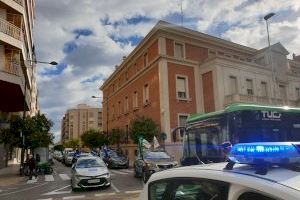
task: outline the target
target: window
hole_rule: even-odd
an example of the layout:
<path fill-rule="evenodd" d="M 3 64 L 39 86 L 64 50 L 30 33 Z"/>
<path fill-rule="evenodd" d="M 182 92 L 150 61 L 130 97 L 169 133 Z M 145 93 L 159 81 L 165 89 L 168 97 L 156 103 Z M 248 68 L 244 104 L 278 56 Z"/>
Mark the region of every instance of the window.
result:
<path fill-rule="evenodd" d="M 164 181 L 160 181 L 154 182 L 149 185 L 149 199 L 151 200 L 174 199 L 179 200 L 194 199 L 209 200 L 214 199 L 223 200 L 227 200 L 228 196 L 229 184 L 224 182 L 212 180 L 205 179 L 189 178 L 173 178 Z"/>
<path fill-rule="evenodd" d="M 186 120 L 187 122 L 188 115 L 184 114 L 185 115 L 181 114 L 179 116 L 179 120 L 178 125 L 181 126 L 185 126 L 186 124 Z"/>
<path fill-rule="evenodd" d="M 126 71 L 125 74 L 125 80 L 128 80 L 128 71 Z"/>
<path fill-rule="evenodd" d="M 127 114 L 128 113 L 129 105 L 128 97 L 126 95 L 124 103 L 124 113 Z"/>
<path fill-rule="evenodd" d="M 144 93 L 144 104 L 148 104 L 149 102 L 149 84 L 147 84 L 149 83 L 145 84 L 143 89 Z"/>
<path fill-rule="evenodd" d="M 281 99 L 285 100 L 287 98 L 286 87 L 283 85 L 279 85 L 279 90 Z"/>
<path fill-rule="evenodd" d="M 267 87 L 267 82 L 262 81 L 261 84 L 261 96 L 266 97 L 268 96 Z"/>
<path fill-rule="evenodd" d="M 89 118 L 93 118 L 94 117 L 94 113 L 93 112 L 89 112 Z"/>
<path fill-rule="evenodd" d="M 133 109 L 137 109 L 138 107 L 138 94 L 136 90 L 133 95 Z"/>
<path fill-rule="evenodd" d="M 144 55 L 143 62 L 144 68 L 147 66 L 148 62 L 148 55 L 146 52 Z"/>
<path fill-rule="evenodd" d="M 246 79 L 246 83 L 247 93 L 249 95 L 253 95 L 253 81 L 250 79 Z"/>
<path fill-rule="evenodd" d="M 296 89 L 296 100 L 299 100 L 300 98 L 300 88 L 296 88 L 295 91 Z"/>
<path fill-rule="evenodd" d="M 229 79 L 229 94 L 237 94 L 238 90 L 237 85 L 237 78 L 234 76 L 230 76 Z"/>
<path fill-rule="evenodd" d="M 247 192 L 245 193 L 244 193 L 240 196 L 239 196 L 238 200 L 251 200 L 255 199 L 264 200 L 276 200 L 274 199 L 261 194 L 253 192 Z"/>
<path fill-rule="evenodd" d="M 112 105 L 112 119 L 116 118 L 115 117 L 115 107 L 116 106 Z"/>
<path fill-rule="evenodd" d="M 174 57 L 179 58 L 183 58 L 184 57 L 183 50 L 183 44 L 177 43 L 175 43 L 174 48 Z"/>
<path fill-rule="evenodd" d="M 177 98 L 182 99 L 186 99 L 188 97 L 187 94 L 187 78 L 185 77 L 177 76 L 176 79 L 176 86 L 177 94 Z"/>
<path fill-rule="evenodd" d="M 118 116 L 120 116 L 122 112 L 121 111 L 121 101 L 119 101 L 118 104 Z"/>

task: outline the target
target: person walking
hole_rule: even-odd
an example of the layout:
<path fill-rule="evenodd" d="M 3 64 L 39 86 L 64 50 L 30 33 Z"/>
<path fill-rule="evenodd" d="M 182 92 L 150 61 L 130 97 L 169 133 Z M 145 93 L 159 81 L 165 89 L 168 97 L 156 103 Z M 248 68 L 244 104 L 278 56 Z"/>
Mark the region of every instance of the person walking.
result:
<path fill-rule="evenodd" d="M 33 156 L 32 154 L 29 155 L 29 159 L 27 163 L 27 164 L 29 168 L 29 180 L 33 180 L 32 179 L 33 174 L 36 178 L 35 170 L 36 168 L 36 161 Z"/>

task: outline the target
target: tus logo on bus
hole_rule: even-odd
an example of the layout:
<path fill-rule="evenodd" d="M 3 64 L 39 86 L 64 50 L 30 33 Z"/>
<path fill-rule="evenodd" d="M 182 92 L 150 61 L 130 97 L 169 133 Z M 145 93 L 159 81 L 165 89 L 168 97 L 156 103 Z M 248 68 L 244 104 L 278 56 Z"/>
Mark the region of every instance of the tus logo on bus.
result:
<path fill-rule="evenodd" d="M 280 121 L 281 119 L 282 114 L 278 112 L 274 111 L 261 111 L 262 113 L 262 120 L 267 120 Z"/>

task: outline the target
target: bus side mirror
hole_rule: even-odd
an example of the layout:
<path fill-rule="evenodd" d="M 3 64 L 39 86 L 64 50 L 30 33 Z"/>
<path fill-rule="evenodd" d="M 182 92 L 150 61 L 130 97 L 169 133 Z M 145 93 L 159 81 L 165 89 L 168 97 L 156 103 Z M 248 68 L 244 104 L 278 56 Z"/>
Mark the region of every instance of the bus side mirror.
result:
<path fill-rule="evenodd" d="M 184 133 L 186 129 L 186 128 L 181 126 L 181 127 L 174 128 L 172 131 L 173 141 L 176 142 L 177 136 L 177 131 L 179 130 L 180 135 L 182 138 Z"/>

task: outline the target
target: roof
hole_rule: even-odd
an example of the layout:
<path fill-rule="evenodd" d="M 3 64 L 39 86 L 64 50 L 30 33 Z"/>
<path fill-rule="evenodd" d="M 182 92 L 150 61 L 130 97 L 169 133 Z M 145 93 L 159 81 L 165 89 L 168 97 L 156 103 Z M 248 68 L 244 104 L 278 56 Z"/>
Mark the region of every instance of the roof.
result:
<path fill-rule="evenodd" d="M 256 174 L 254 168 L 249 165 L 240 164 L 236 164 L 232 170 L 223 170 L 228 163 L 218 163 L 198 165 L 183 167 L 169 169 L 170 173 L 174 175 L 182 176 L 182 173 L 186 173 L 191 170 L 196 177 L 194 170 L 204 173 L 208 172 L 220 174 L 221 173 L 225 175 L 232 176 L 233 173 L 236 180 L 237 178 L 236 182 L 239 182 L 239 178 L 235 177 L 237 176 L 242 178 L 243 177 L 247 179 L 251 177 L 257 179 L 259 183 L 259 181 L 264 180 L 270 182 L 279 184 L 290 188 L 296 190 L 300 192 L 300 172 L 292 171 L 292 170 L 279 167 L 269 168 L 267 175 L 260 175 Z"/>
<path fill-rule="evenodd" d="M 284 106 L 283 107 L 277 106 L 270 106 L 254 104 L 247 104 L 237 103 L 226 107 L 224 110 L 222 110 L 214 112 L 202 114 L 195 114 L 190 116 L 187 121 L 188 123 L 206 119 L 228 113 L 240 111 L 251 110 L 257 110 L 272 111 L 283 112 L 296 113 L 300 113 L 300 108 L 296 108 Z"/>

